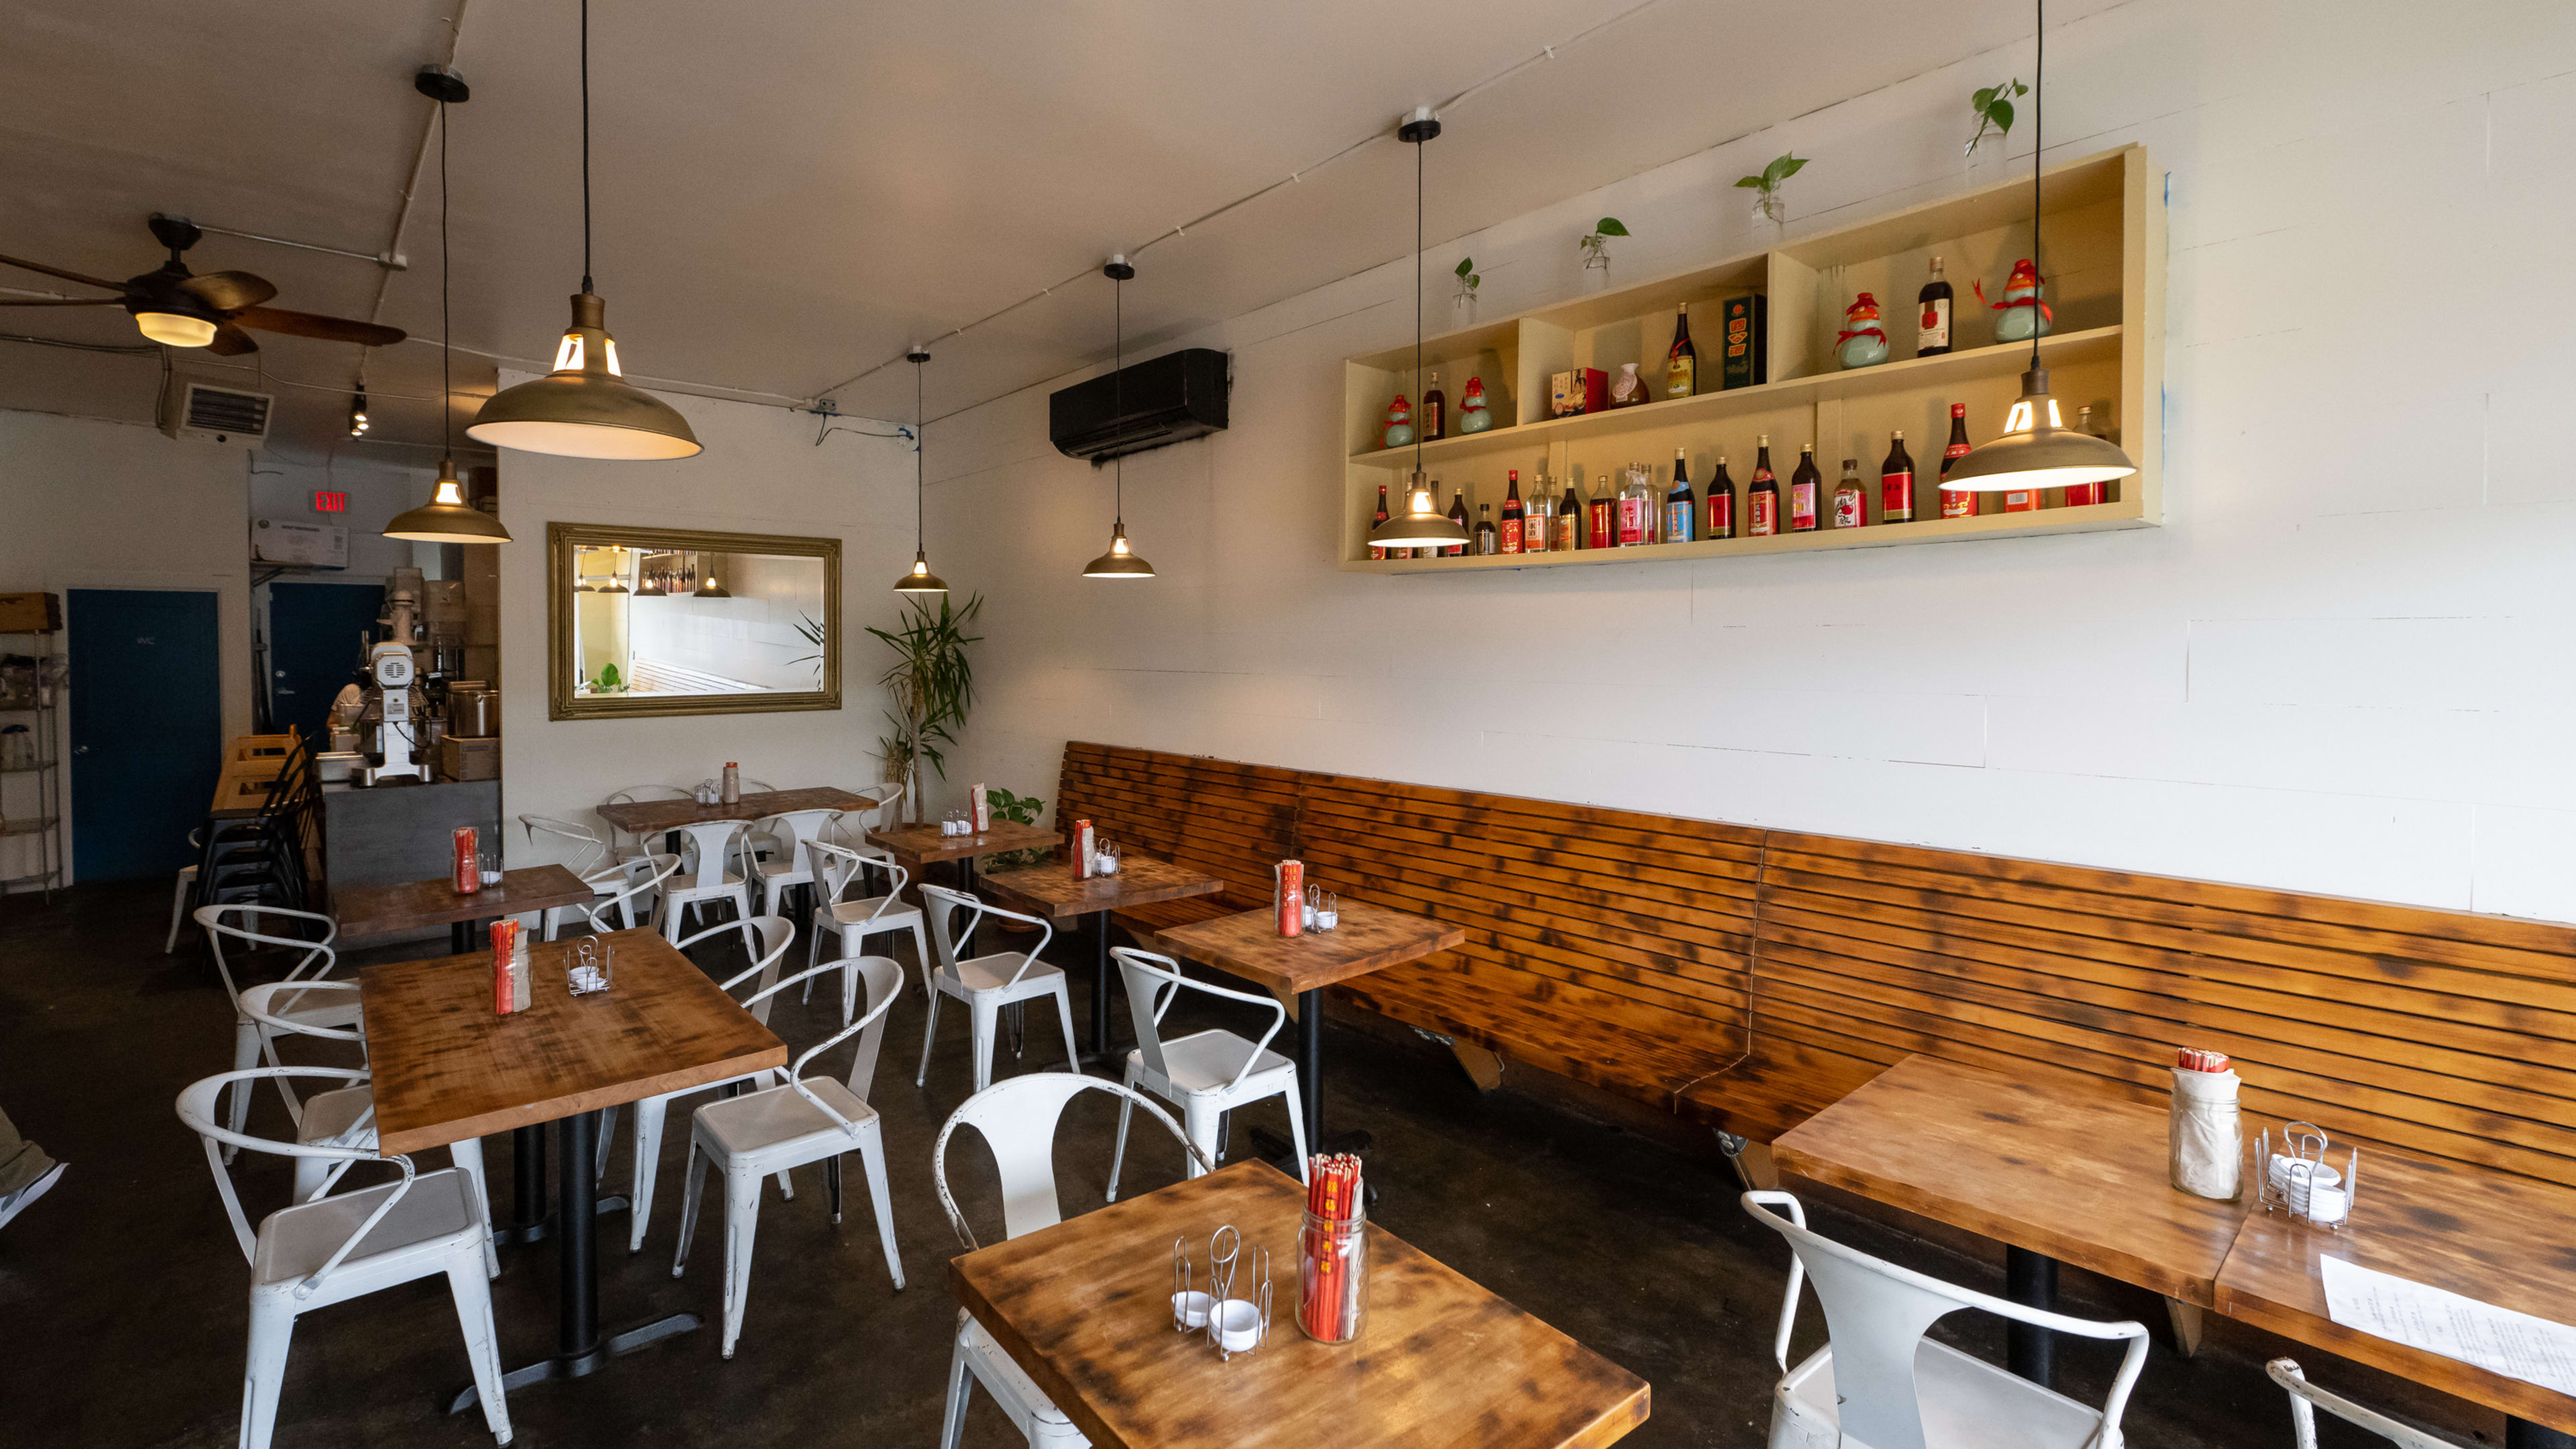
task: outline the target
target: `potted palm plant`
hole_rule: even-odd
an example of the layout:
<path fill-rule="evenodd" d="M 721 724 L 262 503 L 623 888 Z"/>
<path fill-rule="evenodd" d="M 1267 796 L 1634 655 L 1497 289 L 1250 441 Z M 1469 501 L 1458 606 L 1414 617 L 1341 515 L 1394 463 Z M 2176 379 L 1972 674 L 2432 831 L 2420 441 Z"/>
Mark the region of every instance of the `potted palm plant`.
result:
<path fill-rule="evenodd" d="M 925 762 L 944 778 L 944 746 L 954 744 L 973 703 L 973 670 L 966 649 L 983 637 L 965 632 L 981 611 L 980 594 L 953 608 L 948 595 L 939 594 L 934 604 L 927 598 L 909 600 L 896 630 L 869 627 L 868 632 L 889 646 L 897 656 L 878 679 L 890 696 L 886 718 L 892 730 L 878 742 L 892 780 L 904 784 L 911 821 L 918 823 L 923 819 L 920 768 Z"/>

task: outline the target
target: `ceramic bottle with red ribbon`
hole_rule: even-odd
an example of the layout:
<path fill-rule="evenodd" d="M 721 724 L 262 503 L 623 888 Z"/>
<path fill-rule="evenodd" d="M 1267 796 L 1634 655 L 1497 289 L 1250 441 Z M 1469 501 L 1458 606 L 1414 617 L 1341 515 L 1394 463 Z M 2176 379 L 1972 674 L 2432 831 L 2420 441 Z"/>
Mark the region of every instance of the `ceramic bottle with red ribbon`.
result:
<path fill-rule="evenodd" d="M 1995 323 L 1995 340 L 1999 343 L 2021 342 L 2051 333 L 2052 312 L 2043 297 L 2043 283 L 2030 258 L 2016 260 L 2004 289 L 2004 300 L 1988 304 L 1997 315 Z M 1986 299 L 1980 282 L 1974 287 L 1979 300 L 1983 303 Z"/>
<path fill-rule="evenodd" d="M 1863 291 L 1846 310 L 1846 326 L 1837 335 L 1837 356 L 1841 366 L 1847 369 L 1876 365 L 1888 361 L 1889 349 L 1886 334 L 1881 326 L 1879 305 L 1872 293 Z"/>

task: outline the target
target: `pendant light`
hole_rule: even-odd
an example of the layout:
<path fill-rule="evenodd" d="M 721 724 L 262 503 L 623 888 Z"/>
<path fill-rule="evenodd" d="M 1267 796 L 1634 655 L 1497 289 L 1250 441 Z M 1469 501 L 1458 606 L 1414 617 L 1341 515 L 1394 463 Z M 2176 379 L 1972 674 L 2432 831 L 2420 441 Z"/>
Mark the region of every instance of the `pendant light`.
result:
<path fill-rule="evenodd" d="M 650 555 L 639 556 L 638 575 L 638 584 L 634 592 L 637 598 L 668 596 L 660 572 L 652 568 Z"/>
<path fill-rule="evenodd" d="M 1945 492 L 2018 491 L 2108 481 L 2136 474 L 2137 466 L 2115 443 L 2065 426 L 2057 401 L 2050 395 L 2048 372 L 2040 363 L 2040 333 L 2034 317 L 2031 363 L 2022 380 L 2022 393 L 2008 414 L 2004 432 L 1960 458 L 1938 485 Z M 2045 0 L 2036 0 L 2037 46 L 2031 100 L 2033 124 L 2033 226 L 2032 263 L 2035 279 L 2044 287 L 2045 273 L 2040 270 L 2040 169 L 2044 143 L 2043 120 Z"/>
<path fill-rule="evenodd" d="M 1132 552 L 1123 528 L 1123 454 L 1112 460 L 1115 493 L 1113 536 L 1108 551 L 1086 565 L 1082 575 L 1087 578 L 1120 579 L 1152 578 L 1156 576 L 1151 564 Z M 1103 268 L 1103 274 L 1113 279 L 1113 426 L 1123 415 L 1123 283 L 1135 275 L 1134 269 L 1121 254 L 1112 256 Z"/>
<path fill-rule="evenodd" d="M 924 536 L 924 491 L 926 487 L 922 454 L 924 444 L 923 367 L 931 357 L 926 349 L 916 346 L 906 354 L 916 369 L 916 421 L 914 432 L 916 459 L 916 562 L 893 586 L 896 592 L 926 594 L 946 594 L 949 585 L 928 569 Z"/>
<path fill-rule="evenodd" d="M 1465 529 L 1441 511 L 1421 464 L 1422 431 L 1418 426 L 1415 432 L 1416 463 L 1406 484 L 1406 505 L 1372 530 L 1369 541 L 1373 547 L 1459 547 L 1469 542 Z M 1441 125 L 1428 106 L 1420 107 L 1399 125 L 1398 138 L 1417 149 L 1416 331 L 1417 339 L 1414 396 L 1421 396 L 1423 336 L 1423 146 L 1441 133 Z"/>
<path fill-rule="evenodd" d="M 452 457 L 453 405 L 449 308 L 448 175 L 448 105 L 468 99 L 470 92 L 460 76 L 444 67 L 424 67 L 415 77 L 416 89 L 436 100 L 440 150 L 441 305 L 442 390 L 440 395 L 443 455 L 432 502 L 395 516 L 382 531 L 385 537 L 418 542 L 486 545 L 510 542 L 512 537 L 496 517 L 467 503 Z M 360 431 L 366 426 L 361 391 L 355 426 Z"/>
<path fill-rule="evenodd" d="M 594 293 L 591 271 L 591 231 L 588 0 L 581 7 L 581 76 L 584 257 L 581 290 L 571 299 L 571 322 L 559 345 L 552 373 L 496 393 L 484 403 L 468 433 L 477 440 L 524 451 L 607 460 L 665 460 L 692 457 L 703 449 L 681 414 L 657 397 L 623 381 L 615 343 L 604 325 L 604 300 Z"/>

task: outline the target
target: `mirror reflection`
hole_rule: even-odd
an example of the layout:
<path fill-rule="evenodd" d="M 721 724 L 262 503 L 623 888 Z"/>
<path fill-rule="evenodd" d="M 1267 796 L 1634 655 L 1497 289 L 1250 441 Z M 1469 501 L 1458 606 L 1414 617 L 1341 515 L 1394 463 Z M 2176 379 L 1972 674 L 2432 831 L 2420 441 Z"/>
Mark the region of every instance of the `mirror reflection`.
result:
<path fill-rule="evenodd" d="M 559 718 L 586 714 L 720 712 L 730 708 L 836 707 L 838 690 L 833 644 L 837 606 L 837 541 L 585 528 L 558 543 L 554 691 Z"/>

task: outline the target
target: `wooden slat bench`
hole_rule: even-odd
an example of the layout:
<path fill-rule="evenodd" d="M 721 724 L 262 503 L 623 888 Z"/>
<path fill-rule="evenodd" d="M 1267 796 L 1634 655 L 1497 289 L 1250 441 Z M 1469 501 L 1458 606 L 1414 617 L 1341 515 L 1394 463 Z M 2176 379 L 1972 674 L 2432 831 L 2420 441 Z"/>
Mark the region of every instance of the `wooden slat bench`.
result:
<path fill-rule="evenodd" d="M 1391 1019 L 1494 1051 L 1730 1134 L 1765 1141 L 1912 1053 L 2023 1073 L 2063 1073 L 2072 1086 L 2161 1101 L 2176 1045 L 2214 1047 L 2238 1059 L 2254 1114 L 2298 1118 L 2408 1151 L 2576 1185 L 2576 927 L 1811 835 L 1079 743 L 1067 745 L 1060 798 L 1119 837 L 1224 876 L 1228 894 L 1185 904 L 1201 916 L 1267 905 L 1271 862 L 1296 855 L 1327 889 L 1462 925 L 1462 948 L 1338 988 L 1338 995 Z"/>

